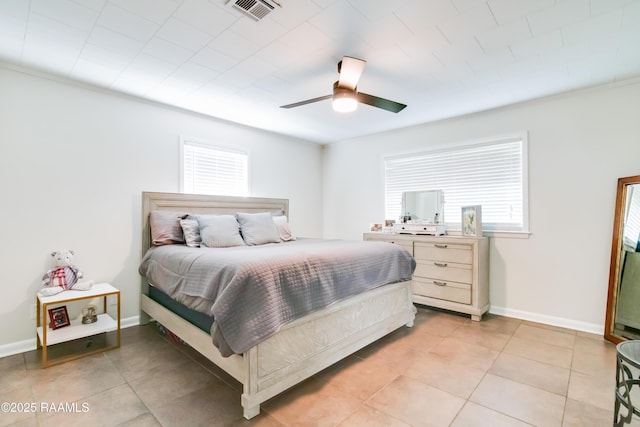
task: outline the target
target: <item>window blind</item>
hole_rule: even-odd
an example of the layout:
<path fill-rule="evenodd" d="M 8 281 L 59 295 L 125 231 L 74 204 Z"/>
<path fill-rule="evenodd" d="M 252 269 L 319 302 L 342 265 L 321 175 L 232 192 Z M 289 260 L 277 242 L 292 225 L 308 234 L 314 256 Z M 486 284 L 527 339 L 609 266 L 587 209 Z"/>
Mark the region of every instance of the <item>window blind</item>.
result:
<path fill-rule="evenodd" d="M 482 205 L 483 230 L 506 231 L 527 231 L 525 189 L 526 184 L 525 165 L 526 144 L 523 137 L 518 137 L 442 150 L 384 158 L 385 176 L 385 211 L 387 219 L 398 219 L 401 214 L 401 194 L 406 191 L 429 190 L 443 190 L 444 198 L 444 221 L 448 226 L 459 227 L 461 220 L 461 207 L 468 205 Z"/>
<path fill-rule="evenodd" d="M 237 151 L 182 139 L 183 180 L 182 187 L 184 193 L 244 196 L 248 196 L 248 153 L 241 151 Z"/>

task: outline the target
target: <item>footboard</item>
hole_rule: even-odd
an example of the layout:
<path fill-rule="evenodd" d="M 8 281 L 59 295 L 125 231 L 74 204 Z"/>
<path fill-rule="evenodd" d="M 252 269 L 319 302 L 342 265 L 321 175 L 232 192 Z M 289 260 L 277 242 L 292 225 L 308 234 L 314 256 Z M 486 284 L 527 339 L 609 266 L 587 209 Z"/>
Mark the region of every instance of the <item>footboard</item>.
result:
<path fill-rule="evenodd" d="M 244 354 L 223 358 L 213 345 L 210 336 L 145 295 L 141 294 L 141 307 L 144 312 L 179 336 L 188 344 L 243 384 L 242 404 L 244 418 L 249 419 L 259 414 L 260 404 L 278 394 L 404 325 L 412 326 L 416 310 L 412 303 L 411 282 L 407 281 L 381 287 L 337 303 L 327 308 L 297 320 L 284 327 L 275 335 L 254 347 Z"/>
<path fill-rule="evenodd" d="M 412 303 L 411 290 L 411 282 L 401 282 L 395 284 L 384 286 L 335 304 L 328 308 L 293 322 L 273 336 L 249 350 L 244 356 L 247 373 L 242 400 L 245 418 L 249 419 L 258 414 L 261 403 L 353 353 L 403 325 L 412 326 L 416 310 Z"/>

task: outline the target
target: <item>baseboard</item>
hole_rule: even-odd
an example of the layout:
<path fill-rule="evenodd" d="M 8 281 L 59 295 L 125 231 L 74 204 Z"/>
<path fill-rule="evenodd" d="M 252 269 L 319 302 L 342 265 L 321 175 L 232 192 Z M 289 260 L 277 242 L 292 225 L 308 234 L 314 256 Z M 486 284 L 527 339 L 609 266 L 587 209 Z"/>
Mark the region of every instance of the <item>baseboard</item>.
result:
<path fill-rule="evenodd" d="M 9 356 L 34 350 L 37 348 L 36 339 L 32 338 L 27 340 L 1 345 L 0 346 L 0 358 Z M 129 327 L 139 325 L 139 315 L 121 319 L 121 330 Z"/>
<path fill-rule="evenodd" d="M 499 315 L 560 327 L 576 330 L 599 335 L 603 335 L 604 331 L 604 325 L 584 322 L 563 318 L 501 307 L 492 306 L 488 312 Z M 31 351 L 36 349 L 36 340 L 33 338 L 27 340 L 1 345 L 0 346 L 0 358 Z M 123 329 L 140 324 L 140 316 L 136 315 L 125 319 L 121 319 L 121 328 Z"/>
<path fill-rule="evenodd" d="M 571 329 L 584 332 L 600 335 L 604 335 L 604 325 L 578 321 L 570 319 L 546 315 L 501 307 L 492 306 L 488 312 L 498 315 L 520 319 L 544 324 L 554 326 Z"/>

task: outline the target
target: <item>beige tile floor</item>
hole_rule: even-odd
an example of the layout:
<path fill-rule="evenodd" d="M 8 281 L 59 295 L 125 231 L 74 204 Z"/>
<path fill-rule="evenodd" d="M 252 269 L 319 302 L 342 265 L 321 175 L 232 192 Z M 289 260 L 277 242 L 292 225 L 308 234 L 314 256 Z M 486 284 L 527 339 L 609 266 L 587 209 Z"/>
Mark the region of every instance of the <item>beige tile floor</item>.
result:
<path fill-rule="evenodd" d="M 240 403 L 240 385 L 187 347 L 167 340 L 153 324 L 125 329 L 121 348 L 45 369 L 40 368 L 36 351 L 0 359 L 0 402 L 68 403 L 77 402 L 77 412 L 0 413 L 0 426 L 276 426 L 531 426 L 612 426 L 615 367 L 615 346 L 598 336 L 487 314 L 481 322 L 472 322 L 469 318 L 419 307 L 415 327 L 400 329 L 262 405 L 262 414 L 250 421 L 242 419 Z"/>

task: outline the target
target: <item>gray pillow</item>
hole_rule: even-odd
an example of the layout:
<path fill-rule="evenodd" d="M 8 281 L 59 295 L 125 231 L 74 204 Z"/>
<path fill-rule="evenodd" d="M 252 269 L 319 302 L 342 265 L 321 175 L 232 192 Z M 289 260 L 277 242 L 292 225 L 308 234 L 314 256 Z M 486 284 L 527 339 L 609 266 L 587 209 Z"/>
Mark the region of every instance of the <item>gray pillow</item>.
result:
<path fill-rule="evenodd" d="M 273 220 L 270 212 L 264 212 L 260 213 L 238 213 L 236 214 L 244 242 L 248 245 L 259 245 L 269 243 L 277 243 L 281 241 L 277 228 Z"/>
<path fill-rule="evenodd" d="M 180 225 L 179 220 L 187 216 L 187 213 L 168 211 L 161 211 L 155 210 L 150 212 L 150 226 L 151 230 L 152 244 L 158 246 L 179 243 L 184 243 L 184 238 L 182 229 Z"/>
<path fill-rule="evenodd" d="M 196 215 L 199 225 L 202 247 L 217 248 L 239 246 L 244 246 L 245 244 L 240 234 L 238 222 L 233 215 Z"/>
<path fill-rule="evenodd" d="M 200 233 L 199 224 L 197 219 L 191 216 L 180 220 L 180 224 L 183 232 L 186 245 L 190 247 L 200 247 L 201 243 L 201 238 Z"/>

